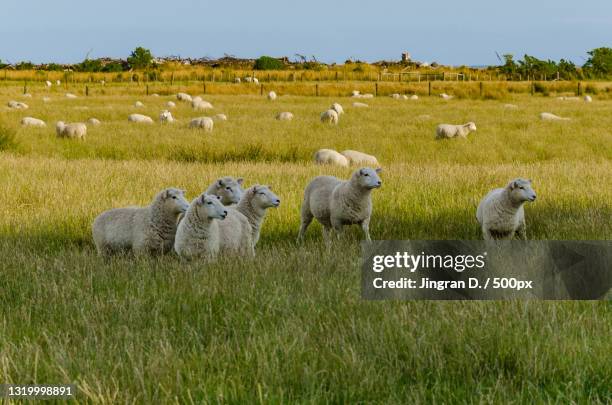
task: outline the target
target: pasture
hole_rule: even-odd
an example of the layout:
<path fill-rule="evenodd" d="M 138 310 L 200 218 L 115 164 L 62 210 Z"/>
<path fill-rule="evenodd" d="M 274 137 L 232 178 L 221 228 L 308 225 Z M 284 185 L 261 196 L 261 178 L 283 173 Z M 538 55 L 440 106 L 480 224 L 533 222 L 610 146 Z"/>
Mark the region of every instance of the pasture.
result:
<path fill-rule="evenodd" d="M 44 90 L 32 89 L 33 98 L 23 98 L 18 85 L 0 87 L 0 123 L 3 132 L 16 134 L 0 153 L 0 314 L 0 379 L 5 383 L 76 383 L 81 400 L 102 403 L 131 402 L 153 403 L 170 402 L 375 403 L 472 402 L 477 394 L 482 401 L 610 403 L 612 313 L 608 302 L 368 302 L 360 299 L 360 229 L 352 229 L 328 251 L 323 245 L 320 225 L 312 224 L 303 245 L 295 244 L 303 189 L 312 177 L 326 173 L 347 179 L 353 169 L 313 165 L 311 156 L 318 148 L 353 149 L 375 155 L 381 163 L 383 187 L 373 192 L 374 210 L 370 230 L 373 239 L 481 239 L 475 216 L 476 205 L 487 192 L 517 177 L 531 178 L 539 200 L 525 207 L 529 239 L 611 239 L 612 229 L 612 100 L 595 96 L 593 104 L 518 93 L 499 100 L 442 99 L 396 100 L 386 97 L 363 100 L 340 97 L 281 96 L 273 103 L 258 95 L 204 95 L 216 109 L 198 113 L 168 94 L 157 97 L 120 92 L 67 99 L 59 92 L 43 103 Z M 96 256 L 90 229 L 94 217 L 108 208 L 148 204 L 158 190 L 171 186 L 184 188 L 190 200 L 223 174 L 245 178 L 245 184 L 268 184 L 281 197 L 281 207 L 269 211 L 254 260 L 226 257 L 211 265 L 182 262 L 172 255 L 154 259 L 121 257 L 106 261 Z M 85 142 L 56 138 L 55 121 L 84 122 L 91 116 L 103 121 L 99 127 L 90 127 Z M 476 122 L 478 130 L 466 139 L 434 140 L 436 124 Z M 189 118 L 220 113 L 229 116 L 209 133 L 188 128 Z M 337 126 L 321 124 L 319 114 L 337 100 L 346 109 Z M 172 112 L 179 122 L 163 125 L 156 121 L 170 99 L 178 104 Z M 47 128 L 21 128 L 19 122 L 26 115 L 46 120 Z M 157 122 L 152 125 L 127 123 L 128 113 L 148 114 Z M 537 115 L 545 111 L 572 119 L 566 122 L 541 122 Z M 29 110 L 17 111 L 5 107 L 9 99 L 29 103 Z M 280 111 L 294 112 L 294 121 L 280 122 L 273 118 Z M 352 101 L 366 102 L 369 108 L 352 108 Z M 518 109 L 505 109 L 504 103 L 516 104 Z"/>

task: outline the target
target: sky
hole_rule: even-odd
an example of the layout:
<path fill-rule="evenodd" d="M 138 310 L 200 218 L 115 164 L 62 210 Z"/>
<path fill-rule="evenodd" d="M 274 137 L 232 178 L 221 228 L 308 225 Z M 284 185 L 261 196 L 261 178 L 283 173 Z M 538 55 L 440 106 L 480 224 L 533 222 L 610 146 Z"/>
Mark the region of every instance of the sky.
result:
<path fill-rule="evenodd" d="M 296 52 L 328 63 L 359 59 L 371 62 L 379 60 L 398 60 L 403 51 L 408 51 L 414 60 L 454 65 L 486 65 L 499 63 L 496 54 L 510 53 L 521 59 L 525 53 L 544 59 L 569 59 L 582 66 L 590 49 L 612 45 L 612 0 L 584 0 L 580 2 L 565 0 L 515 0 L 502 5 L 496 0 L 379 1 L 339 0 L 310 0 L 306 1 L 278 0 L 243 1 L 205 0 L 0 0 L 0 60 L 13 63 L 21 61 L 69 63 L 80 62 L 88 55 L 92 58 L 107 56 L 126 58 L 135 47 L 142 46 L 151 50 L 155 56 L 177 55 L 183 57 L 221 57 L 225 54 L 252 59 L 262 55 L 295 57 Z"/>

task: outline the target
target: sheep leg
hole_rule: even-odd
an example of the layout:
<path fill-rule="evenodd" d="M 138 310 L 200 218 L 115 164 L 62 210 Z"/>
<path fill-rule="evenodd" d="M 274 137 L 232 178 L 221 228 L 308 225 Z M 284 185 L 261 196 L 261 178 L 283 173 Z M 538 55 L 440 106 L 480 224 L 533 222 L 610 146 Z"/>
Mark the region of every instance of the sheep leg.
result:
<path fill-rule="evenodd" d="M 301 216 L 301 224 L 297 240 L 299 242 L 303 240 L 306 231 L 308 227 L 314 218 L 312 212 L 311 212 L 306 200 L 305 200 L 302 207 Z"/>
<path fill-rule="evenodd" d="M 343 226 L 341 221 L 332 219 L 332 226 L 337 236 L 337 239 L 340 239 L 343 232 Z"/>
<path fill-rule="evenodd" d="M 495 239 L 491 232 L 487 228 L 483 227 L 482 229 L 484 240 L 495 240 Z"/>
<path fill-rule="evenodd" d="M 365 238 L 366 241 L 370 242 L 371 240 L 370 234 L 369 231 L 369 219 L 367 219 L 361 222 L 361 227 L 363 231 Z"/>
<path fill-rule="evenodd" d="M 323 229 L 323 236 L 324 242 L 328 248 L 331 246 L 331 229 L 330 227 L 324 226 Z"/>
<path fill-rule="evenodd" d="M 526 229 L 526 224 L 524 220 L 524 218 L 520 223 L 518 229 L 517 227 L 516 233 L 517 237 L 522 240 L 527 240 Z"/>

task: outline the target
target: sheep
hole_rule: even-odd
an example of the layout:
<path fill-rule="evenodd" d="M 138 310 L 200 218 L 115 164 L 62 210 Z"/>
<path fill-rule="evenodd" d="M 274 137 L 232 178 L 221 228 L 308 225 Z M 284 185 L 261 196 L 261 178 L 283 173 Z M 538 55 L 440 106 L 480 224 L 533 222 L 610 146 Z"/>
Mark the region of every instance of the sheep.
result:
<path fill-rule="evenodd" d="M 536 198 L 536 194 L 531 185 L 531 180 L 527 180 L 519 178 L 511 181 L 505 188 L 497 188 L 488 193 L 482 200 L 479 205 L 476 212 L 476 217 L 481 227 L 483 234 L 485 240 L 502 239 L 512 239 L 515 235 L 524 240 L 526 239 L 526 226 L 523 206 L 526 201 L 533 202 Z"/>
<path fill-rule="evenodd" d="M 588 103 L 592 102 L 593 100 L 591 96 L 589 95 L 585 95 L 584 97 L 584 101 Z"/>
<path fill-rule="evenodd" d="M 546 112 L 544 112 L 540 114 L 540 119 L 546 121 L 569 121 L 570 119 L 571 118 L 561 117 L 560 117 L 554 114 Z"/>
<path fill-rule="evenodd" d="M 245 82 L 251 83 L 252 82 L 252 78 L 250 77 L 246 77 L 244 78 Z"/>
<path fill-rule="evenodd" d="M 398 100 L 402 98 L 402 97 L 399 93 L 395 93 L 391 95 L 391 98 L 396 99 Z"/>
<path fill-rule="evenodd" d="M 227 121 L 227 115 L 223 114 L 217 114 L 213 116 L 214 121 L 215 120 L 222 121 Z"/>
<path fill-rule="evenodd" d="M 12 100 L 7 103 L 7 104 L 9 108 L 16 109 L 28 109 L 29 107 L 27 104 L 22 102 Z"/>
<path fill-rule="evenodd" d="M 46 103 L 51 101 L 51 98 L 50 97 L 46 97 L 46 96 L 42 98 L 42 101 Z"/>
<path fill-rule="evenodd" d="M 71 99 L 76 99 L 77 97 L 77 96 L 71 93 L 66 93 L 65 96 L 66 98 Z"/>
<path fill-rule="evenodd" d="M 341 152 L 340 153 L 351 163 L 349 164 L 379 166 L 378 160 L 374 156 L 366 154 L 362 152 L 351 150 L 346 150 Z"/>
<path fill-rule="evenodd" d="M 514 104 L 504 104 L 504 108 L 509 109 L 518 109 L 518 106 Z"/>
<path fill-rule="evenodd" d="M 206 101 L 199 99 L 201 100 L 196 100 L 192 101 L 192 108 L 197 111 L 200 110 L 212 109 L 213 108 L 212 104 Z"/>
<path fill-rule="evenodd" d="M 25 98 L 32 98 L 32 94 L 30 93 L 24 93 L 23 96 Z"/>
<path fill-rule="evenodd" d="M 136 101 L 134 105 L 134 107 L 139 108 L 144 107 L 144 104 L 140 101 Z"/>
<path fill-rule="evenodd" d="M 268 208 L 277 208 L 281 202 L 278 196 L 272 192 L 269 186 L 261 185 L 254 185 L 245 191 L 235 209 L 246 217 L 251 227 L 251 236 L 253 247 L 257 244 L 260 236 L 261 227 Z"/>
<path fill-rule="evenodd" d="M 177 100 L 181 101 L 192 102 L 192 98 L 190 94 L 180 92 L 176 95 L 177 99 Z"/>
<path fill-rule="evenodd" d="M 191 120 L 189 126 L 191 128 L 202 128 L 207 131 L 210 132 L 213 130 L 214 122 L 210 117 L 199 117 Z"/>
<path fill-rule="evenodd" d="M 23 117 L 21 121 L 21 125 L 24 126 L 42 127 L 46 127 L 46 123 L 42 120 L 36 118 L 30 117 Z"/>
<path fill-rule="evenodd" d="M 418 95 L 414 94 L 410 96 L 410 100 L 417 100 L 419 99 Z"/>
<path fill-rule="evenodd" d="M 320 118 L 321 122 L 325 123 L 338 124 L 338 115 L 336 111 L 331 109 L 329 109 L 321 114 Z"/>
<path fill-rule="evenodd" d="M 238 77 L 237 76 L 234 80 L 235 83 L 241 83 L 241 79 Z"/>
<path fill-rule="evenodd" d="M 294 117 L 294 115 L 290 112 L 281 112 L 276 115 L 276 119 L 282 121 L 289 121 L 293 119 Z"/>
<path fill-rule="evenodd" d="M 277 95 L 274 91 L 270 91 L 267 96 L 268 100 L 272 101 L 276 100 L 277 96 Z"/>
<path fill-rule="evenodd" d="M 220 252 L 243 256 L 255 257 L 254 244 L 252 238 L 253 236 L 252 227 L 247 217 L 243 214 L 235 209 L 227 209 L 227 215 L 223 220 L 218 222 L 219 234 L 219 248 Z"/>
<path fill-rule="evenodd" d="M 67 123 L 67 124 L 62 121 L 58 121 L 56 124 L 56 133 L 57 137 L 75 138 L 83 140 L 85 139 L 87 131 L 87 126 L 83 123 Z"/>
<path fill-rule="evenodd" d="M 353 107 L 358 108 L 365 108 L 369 107 L 369 105 L 364 103 L 359 102 L 355 102 L 351 105 L 353 105 Z"/>
<path fill-rule="evenodd" d="M 160 97 L 158 93 L 154 93 L 150 95 L 152 96 L 150 97 Z"/>
<path fill-rule="evenodd" d="M 197 96 L 193 97 L 191 101 L 193 102 L 191 103 L 195 102 L 198 102 L 203 101 L 202 97 L 200 96 Z"/>
<path fill-rule="evenodd" d="M 471 132 L 477 130 L 476 126 L 474 122 L 469 122 L 463 125 L 443 124 L 437 125 L 436 132 L 436 138 L 441 139 L 457 137 L 467 138 L 467 135 Z"/>
<path fill-rule="evenodd" d="M 351 96 L 354 97 L 359 97 L 360 95 L 360 91 L 356 90 L 354 90 L 351 92 Z"/>
<path fill-rule="evenodd" d="M 159 119 L 161 123 L 173 123 L 175 120 L 169 110 L 165 110 L 160 113 Z"/>
<path fill-rule="evenodd" d="M 87 124 L 94 126 L 98 126 L 101 125 L 101 121 L 95 118 L 90 118 L 87 120 Z"/>
<path fill-rule="evenodd" d="M 253 77 L 253 83 L 255 84 L 259 84 L 259 82 L 258 78 Z"/>
<path fill-rule="evenodd" d="M 228 205 L 237 204 L 240 200 L 244 193 L 242 188 L 243 178 L 234 179 L 233 177 L 227 176 L 218 179 L 207 188 L 206 194 L 219 196 L 223 205 Z"/>
<path fill-rule="evenodd" d="M 61 85 L 61 81 L 60 80 L 56 80 L 56 85 L 59 86 Z"/>
<path fill-rule="evenodd" d="M 140 123 L 153 124 L 154 120 L 150 117 L 142 114 L 130 114 L 128 117 L 128 122 Z"/>
<path fill-rule="evenodd" d="M 314 153 L 314 159 L 315 163 L 320 164 L 328 164 L 335 165 L 343 167 L 349 167 L 349 160 L 343 155 L 334 150 L 328 149 L 321 149 Z"/>
<path fill-rule="evenodd" d="M 364 93 L 366 94 L 362 94 L 361 97 L 362 98 L 374 98 L 374 95 L 370 93 Z"/>
<path fill-rule="evenodd" d="M 173 101 L 169 101 L 166 103 L 166 107 L 170 109 L 171 108 L 175 108 L 176 106 L 176 105 Z"/>
<path fill-rule="evenodd" d="M 219 220 L 224 220 L 227 215 L 227 210 L 220 202 L 219 197 L 215 196 L 207 195 L 203 193 L 189 204 L 184 216 L 178 225 L 174 242 L 174 251 L 181 257 L 187 259 L 199 258 L 208 259 L 214 259 L 218 254 L 220 249 Z"/>
<path fill-rule="evenodd" d="M 443 99 L 448 100 L 454 98 L 454 96 L 449 95 L 445 93 L 441 93 L 439 96 Z"/>
<path fill-rule="evenodd" d="M 338 103 L 336 102 L 332 104 L 330 108 L 331 109 L 337 112 L 338 116 L 339 116 L 345 113 L 344 112 L 343 107 Z"/>
<path fill-rule="evenodd" d="M 45 83 L 47 87 L 51 87 L 52 86 L 52 82 L 48 80 L 46 80 Z"/>
<path fill-rule="evenodd" d="M 99 215 L 93 222 L 92 233 L 98 254 L 104 256 L 115 253 L 131 251 L 136 255 L 142 255 L 149 254 L 154 255 L 170 253 L 174 245 L 178 219 L 180 215 L 186 211 L 189 205 L 184 196 L 184 191 L 174 188 L 169 188 L 157 193 L 151 204 L 145 207 L 127 207 L 108 210 Z"/>
<path fill-rule="evenodd" d="M 305 190 L 301 213 L 301 224 L 298 236 L 298 241 L 303 240 L 306 230 L 314 218 L 323 225 L 323 233 L 326 243 L 330 242 L 329 236 L 331 229 L 335 230 L 339 237 L 344 225 L 359 224 L 363 231 L 366 241 L 371 241 L 369 230 L 369 225 L 372 211 L 371 190 L 382 187 L 382 182 L 379 177 L 380 168 L 376 169 L 366 167 L 354 171 L 349 180 L 341 180 L 332 176 L 318 176 L 309 183 Z"/>
<path fill-rule="evenodd" d="M 566 101 L 577 101 L 581 99 L 579 97 L 571 96 L 561 96 L 556 98 L 559 100 Z"/>

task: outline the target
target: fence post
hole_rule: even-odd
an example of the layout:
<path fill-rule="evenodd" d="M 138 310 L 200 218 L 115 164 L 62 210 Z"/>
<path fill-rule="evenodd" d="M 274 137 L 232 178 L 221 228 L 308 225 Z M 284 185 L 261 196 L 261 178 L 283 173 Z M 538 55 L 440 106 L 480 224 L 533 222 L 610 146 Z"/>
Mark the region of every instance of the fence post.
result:
<path fill-rule="evenodd" d="M 147 83 L 146 88 L 146 95 L 149 96 L 149 86 Z"/>
<path fill-rule="evenodd" d="M 319 96 L 319 86 L 318 82 L 315 86 L 315 92 L 316 96 Z"/>
<path fill-rule="evenodd" d="M 377 81 L 375 84 L 375 95 L 377 98 L 378 94 L 378 89 L 379 85 Z"/>
<path fill-rule="evenodd" d="M 581 82 L 578 82 L 577 87 L 577 96 L 580 96 L 581 94 Z"/>
<path fill-rule="evenodd" d="M 27 81 L 24 82 L 24 87 L 23 94 L 26 94 L 27 92 Z"/>
<path fill-rule="evenodd" d="M 483 97 L 483 82 L 480 82 L 480 86 L 479 84 L 480 90 L 480 97 Z"/>
<path fill-rule="evenodd" d="M 206 84 L 207 83 L 203 82 L 203 94 L 206 94 Z"/>
<path fill-rule="evenodd" d="M 263 95 L 264 91 L 264 86 L 262 83 L 260 86 L 260 95 Z"/>
<path fill-rule="evenodd" d="M 535 84 L 532 80 L 531 85 L 531 87 L 530 92 L 533 97 L 535 90 Z"/>
<path fill-rule="evenodd" d="M 430 80 L 428 83 L 428 95 L 431 96 L 432 85 Z"/>
<path fill-rule="evenodd" d="M 88 96 L 89 96 L 89 87 L 87 84 L 85 87 L 85 95 Z"/>
<path fill-rule="evenodd" d="M 171 75 L 171 86 L 173 85 L 174 79 L 174 72 L 172 72 Z"/>

